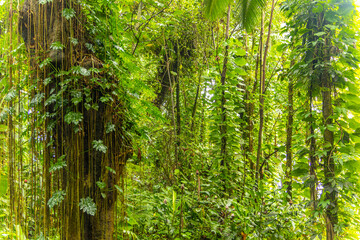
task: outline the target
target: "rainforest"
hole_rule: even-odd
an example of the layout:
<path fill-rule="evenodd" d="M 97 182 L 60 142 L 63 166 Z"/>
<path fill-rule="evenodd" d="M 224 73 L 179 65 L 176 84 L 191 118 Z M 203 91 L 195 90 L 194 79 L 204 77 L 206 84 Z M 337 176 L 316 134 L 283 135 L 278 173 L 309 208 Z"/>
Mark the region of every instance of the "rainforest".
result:
<path fill-rule="evenodd" d="M 96 240 L 179 239 L 204 240 L 360 240 L 360 120 L 359 19 L 360 1 L 350 0 L 0 0 L 0 239 L 33 240 Z"/>

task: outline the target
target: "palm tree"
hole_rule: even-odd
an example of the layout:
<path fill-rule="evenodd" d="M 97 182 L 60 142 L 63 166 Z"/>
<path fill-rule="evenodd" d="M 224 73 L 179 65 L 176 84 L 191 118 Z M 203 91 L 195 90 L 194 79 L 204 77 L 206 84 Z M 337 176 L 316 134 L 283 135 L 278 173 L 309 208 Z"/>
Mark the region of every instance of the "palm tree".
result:
<path fill-rule="evenodd" d="M 237 20 L 242 28 L 247 31 L 251 31 L 257 20 L 260 15 L 261 17 L 261 12 L 264 6 L 265 6 L 266 0 L 236 0 L 236 6 Z M 204 0 L 205 10 L 205 14 L 209 19 L 213 20 L 217 18 L 220 14 L 224 12 L 226 8 L 233 1 L 229 0 Z"/>

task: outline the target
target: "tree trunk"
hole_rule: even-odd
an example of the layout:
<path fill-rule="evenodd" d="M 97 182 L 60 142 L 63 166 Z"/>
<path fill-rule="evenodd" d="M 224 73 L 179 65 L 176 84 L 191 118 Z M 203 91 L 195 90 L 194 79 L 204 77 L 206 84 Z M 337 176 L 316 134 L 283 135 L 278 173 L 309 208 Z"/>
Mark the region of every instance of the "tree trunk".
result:
<path fill-rule="evenodd" d="M 337 199 L 336 192 L 332 183 L 334 179 L 335 175 L 335 163 L 333 158 L 334 142 L 334 133 L 327 128 L 333 123 L 332 117 L 333 113 L 331 93 L 332 86 L 331 79 L 330 75 L 326 66 L 321 75 L 322 89 L 322 106 L 323 122 L 325 126 L 324 135 L 324 145 L 323 147 L 326 154 L 324 157 L 324 171 L 325 179 L 324 188 L 326 193 L 325 198 L 330 203 L 327 207 L 326 212 L 326 224 L 327 240 L 332 240 L 335 238 L 335 234 L 334 227 L 337 222 Z M 325 45 L 323 51 L 324 56 L 323 63 L 324 65 L 329 64 L 330 60 L 329 50 L 330 46 L 330 40 L 328 36 L 325 41 Z"/>
<path fill-rule="evenodd" d="M 267 38 L 264 53 L 263 60 L 260 59 L 262 62 L 260 69 L 261 74 L 260 79 L 260 88 L 259 103 L 260 107 L 259 112 L 259 128 L 258 143 L 256 169 L 256 179 L 258 179 L 259 173 L 261 176 L 260 169 L 260 159 L 262 151 L 263 126 L 264 124 L 264 103 L 265 85 L 266 73 L 267 53 L 268 53 L 271 34 L 271 31 L 273 16 L 275 4 L 275 0 L 272 0 L 272 3 L 270 15 Z M 263 18 L 265 17 L 262 17 L 262 30 L 260 31 L 263 31 Z M 261 43 L 262 45 L 262 40 Z"/>
<path fill-rule="evenodd" d="M 223 166 L 228 166 L 228 163 L 226 162 L 227 156 L 227 151 L 226 153 L 227 145 L 227 139 L 226 132 L 227 134 L 226 115 L 226 110 L 225 105 L 226 101 L 225 96 L 226 72 L 227 72 L 228 52 L 229 47 L 230 46 L 226 45 L 225 50 L 223 66 L 221 76 L 221 84 L 222 88 L 221 95 L 221 123 L 220 127 L 221 141 L 221 160 L 220 165 Z M 229 4 L 227 14 L 226 30 L 225 37 L 225 41 L 227 41 L 229 37 L 230 17 L 231 11 L 231 7 Z"/>
<path fill-rule="evenodd" d="M 257 152 L 256 159 L 255 174 L 255 178 L 257 182 L 259 174 L 260 166 L 260 160 L 262 153 L 261 149 L 262 147 L 262 142 L 263 122 L 263 94 L 262 96 L 263 88 L 263 80 L 262 76 L 263 70 L 262 72 L 263 56 L 263 45 L 264 25 L 264 12 L 262 12 L 261 21 L 261 28 L 259 42 L 259 94 L 259 128 L 258 137 Z"/>
<path fill-rule="evenodd" d="M 13 223 L 13 216 L 15 215 L 16 211 L 14 203 L 16 201 L 15 197 L 15 190 L 14 167 L 15 163 L 14 152 L 14 146 L 15 142 L 14 129 L 12 114 L 8 114 L 8 123 L 7 121 L 8 127 L 8 178 L 10 198 L 10 221 L 9 221 L 11 228 Z M 9 53 L 8 57 L 9 71 L 9 86 L 11 90 L 13 87 L 13 73 L 12 64 L 13 66 L 12 46 L 13 22 L 13 16 L 12 18 L 13 10 L 13 3 L 11 0 L 10 5 L 9 28 L 10 42 Z M 8 104 L 9 109 L 12 109 L 13 105 L 13 100 L 10 100 Z"/>
<path fill-rule="evenodd" d="M 80 5 L 69 0 L 54 0 L 50 3 L 40 4 L 35 0 L 25 0 L 20 16 L 19 29 L 28 50 L 32 55 L 31 66 L 36 69 L 38 78 L 34 78 L 37 83 L 37 93 L 43 93 L 46 98 L 52 95 L 51 90 L 61 95 L 60 99 L 47 105 L 45 110 L 55 116 L 46 118 L 45 125 L 46 144 L 53 142 L 49 148 L 45 147 L 45 158 L 52 158 L 45 161 L 43 176 L 45 180 L 45 200 L 48 201 L 51 190 L 50 186 L 49 161 L 56 163 L 51 149 L 57 149 L 56 157 L 65 156 L 66 168 L 60 176 L 62 184 L 61 189 L 66 193 L 65 198 L 61 205 L 62 219 L 60 229 L 62 229 L 61 239 L 70 239 L 74 240 L 87 239 L 113 239 L 117 191 L 115 186 L 118 182 L 127 159 L 132 153 L 130 141 L 125 133 L 128 127 L 123 113 L 126 108 L 126 102 L 119 100 L 118 96 L 113 93 L 113 89 L 106 89 L 94 82 L 90 81 L 91 78 L 105 78 L 116 87 L 116 79 L 104 72 L 85 74 L 76 73 L 74 69 L 102 68 L 103 64 L 84 44 L 93 42 L 84 26 L 86 20 L 82 13 Z M 97 209 L 94 216 L 80 210 L 79 204 L 81 199 L 91 198 L 95 203 Z M 43 232 L 48 235 L 49 210 L 46 202 L 44 210 L 45 215 Z M 64 8 L 75 9 L 76 17 L 66 19 L 62 14 Z M 74 92 L 81 92 L 81 100 L 76 104 L 72 102 Z M 55 67 L 58 72 L 63 71 L 71 72 L 66 75 L 55 75 L 52 71 Z M 108 95 L 114 100 L 104 103 L 98 99 Z M 39 63 L 50 58 L 51 64 L 40 67 Z M 95 147 L 95 143 L 101 140 L 103 145 L 102 151 Z M 51 78 L 49 86 L 44 86 L 42 79 Z M 61 43 L 63 47 L 54 48 L 49 46 L 57 42 Z M 105 189 L 100 189 L 96 182 L 106 183 Z M 80 119 L 75 121 L 70 117 L 80 113 Z M 70 40 L 76 38 L 79 44 L 73 44 Z M 107 128 L 109 124 L 113 126 L 111 131 Z M 73 81 L 65 83 L 65 79 Z M 87 104 L 94 106 L 89 108 Z"/>
<path fill-rule="evenodd" d="M 317 190 L 316 188 L 317 184 L 317 180 L 316 173 L 317 163 L 315 154 L 316 148 L 316 144 L 314 126 L 315 123 L 313 117 L 313 113 L 312 106 L 313 102 L 312 89 L 312 85 L 310 88 L 309 94 L 310 102 L 309 100 L 310 122 L 310 149 L 309 153 L 310 165 L 309 173 L 310 177 L 310 198 L 312 209 L 313 210 L 315 210 L 317 205 Z"/>
<path fill-rule="evenodd" d="M 293 103 L 294 105 L 293 96 L 293 81 L 290 77 L 288 87 L 288 112 L 287 125 L 287 129 L 286 134 L 287 132 L 286 145 L 286 178 L 287 192 L 289 196 L 289 202 L 292 198 L 292 164 L 293 166 L 292 159 L 292 142 L 293 122 Z"/>
<path fill-rule="evenodd" d="M 181 115 L 180 108 L 181 110 L 180 103 L 180 67 L 179 67 L 181 63 L 181 51 L 178 42 L 176 44 L 176 51 L 177 55 L 176 59 L 177 69 L 177 75 L 175 76 L 176 92 L 176 144 L 176 165 L 180 168 L 182 169 L 182 165 L 181 156 L 180 158 L 181 153 L 180 148 L 181 142 L 180 137 L 181 139 Z"/>

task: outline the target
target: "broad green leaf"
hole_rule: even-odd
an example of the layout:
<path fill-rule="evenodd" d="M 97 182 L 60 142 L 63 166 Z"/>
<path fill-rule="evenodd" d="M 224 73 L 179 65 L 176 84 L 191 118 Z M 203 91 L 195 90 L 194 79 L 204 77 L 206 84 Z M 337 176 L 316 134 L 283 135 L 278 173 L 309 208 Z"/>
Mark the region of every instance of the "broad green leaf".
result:
<path fill-rule="evenodd" d="M 246 55 L 246 51 L 242 48 L 239 47 L 234 51 L 236 55 L 242 57 Z"/>
<path fill-rule="evenodd" d="M 235 58 L 235 63 L 240 67 L 244 66 L 246 64 L 246 60 L 243 58 Z"/>
<path fill-rule="evenodd" d="M 328 124 L 326 127 L 329 131 L 334 132 L 338 131 L 338 128 L 335 126 L 331 124 Z"/>
<path fill-rule="evenodd" d="M 343 164 L 345 168 L 352 172 L 358 172 L 360 169 L 360 161 L 356 160 L 351 160 L 344 162 L 344 164 Z"/>
<path fill-rule="evenodd" d="M 326 34 L 325 32 L 318 32 L 313 35 L 317 36 L 322 36 Z"/>
<path fill-rule="evenodd" d="M 292 175 L 296 177 L 300 177 L 308 175 L 309 171 L 309 166 L 307 164 L 303 163 L 298 163 L 300 164 L 295 165 L 293 172 L 292 170 Z"/>

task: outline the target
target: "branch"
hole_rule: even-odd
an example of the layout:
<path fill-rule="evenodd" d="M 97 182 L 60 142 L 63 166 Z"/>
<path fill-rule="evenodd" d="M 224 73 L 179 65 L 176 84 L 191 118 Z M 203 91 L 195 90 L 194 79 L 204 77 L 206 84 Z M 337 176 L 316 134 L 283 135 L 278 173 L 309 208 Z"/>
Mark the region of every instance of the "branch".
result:
<path fill-rule="evenodd" d="M 160 14 L 166 10 L 164 9 L 167 9 L 173 1 L 174 0 L 171 0 L 166 7 L 165 7 L 155 14 L 154 14 L 144 23 L 139 26 L 138 29 L 143 28 L 143 29 L 149 24 L 152 19 Z M 134 34 L 135 37 L 137 41 L 136 42 L 135 46 L 132 53 L 133 56 L 135 52 L 140 41 L 141 35 L 142 35 L 142 31 L 139 31 L 139 35 L 138 37 Z"/>
<path fill-rule="evenodd" d="M 270 157 L 278 152 L 278 149 L 274 149 L 276 150 L 272 153 L 266 156 L 265 159 L 261 165 L 259 169 L 259 173 L 261 171 L 264 165 L 267 161 L 267 159 L 268 161 Z"/>

